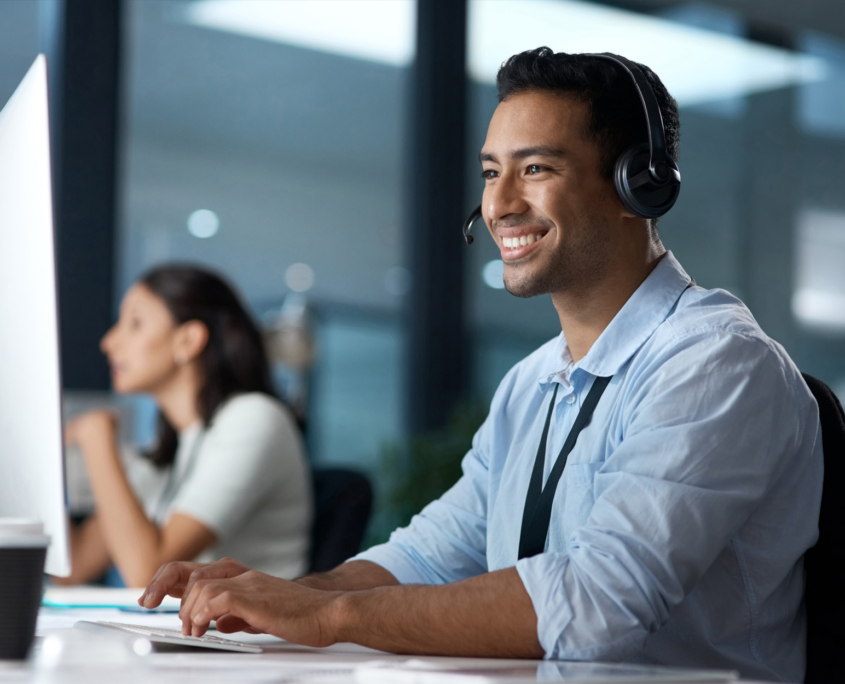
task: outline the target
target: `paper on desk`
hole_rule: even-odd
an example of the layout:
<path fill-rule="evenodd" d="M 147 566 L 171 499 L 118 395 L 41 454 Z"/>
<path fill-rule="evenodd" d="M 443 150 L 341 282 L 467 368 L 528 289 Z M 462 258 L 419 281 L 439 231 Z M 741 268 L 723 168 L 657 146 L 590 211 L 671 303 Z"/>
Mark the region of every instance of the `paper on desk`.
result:
<path fill-rule="evenodd" d="M 143 590 L 138 588 L 119 588 L 81 586 L 77 587 L 51 587 L 46 590 L 42 599 L 42 606 L 53 608 L 107 608 L 138 607 L 137 601 Z M 178 611 L 181 600 L 166 596 L 162 603 L 162 607 Z"/>

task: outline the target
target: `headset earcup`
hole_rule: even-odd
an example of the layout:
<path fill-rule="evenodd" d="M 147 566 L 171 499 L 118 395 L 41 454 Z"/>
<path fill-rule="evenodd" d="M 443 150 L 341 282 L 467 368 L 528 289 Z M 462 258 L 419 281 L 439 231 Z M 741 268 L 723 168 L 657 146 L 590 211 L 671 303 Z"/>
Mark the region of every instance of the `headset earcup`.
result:
<path fill-rule="evenodd" d="M 650 149 L 648 144 L 642 144 L 628 148 L 617 160 L 614 169 L 614 182 L 618 196 L 626 209 L 640 217 L 649 219 L 660 217 L 669 211 L 677 199 L 680 189 L 680 182 L 673 179 L 662 185 L 648 183 L 635 188 L 631 188 L 629 181 L 638 174 L 647 169 L 650 155 Z"/>

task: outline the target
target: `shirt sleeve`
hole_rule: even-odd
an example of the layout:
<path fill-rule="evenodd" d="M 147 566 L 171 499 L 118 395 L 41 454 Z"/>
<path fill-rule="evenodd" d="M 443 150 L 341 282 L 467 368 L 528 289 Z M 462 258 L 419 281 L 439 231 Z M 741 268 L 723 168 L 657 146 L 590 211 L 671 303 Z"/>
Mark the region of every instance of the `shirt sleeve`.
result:
<path fill-rule="evenodd" d="M 719 339 L 686 340 L 654 363 L 625 399 L 622 441 L 596 474 L 593 485 L 595 503 L 585 524 L 570 535 L 566 552 L 545 553 L 519 561 L 516 567 L 538 615 L 538 636 L 548 659 L 622 660 L 641 650 L 648 635 L 660 628 L 738 532 L 778 478 L 801 477 L 815 466 L 818 417 L 815 405 L 795 370 L 760 340 L 725 334 Z"/>
<path fill-rule="evenodd" d="M 297 471 L 304 459 L 300 437 L 292 417 L 283 406 L 271 398 L 257 393 L 233 397 L 222 407 L 204 435 L 197 454 L 169 509 L 169 514 L 180 512 L 197 519 L 215 532 L 219 541 L 237 529 L 273 488 L 284 486 L 284 473 Z"/>
<path fill-rule="evenodd" d="M 387 543 L 373 547 L 352 559 L 369 561 L 384 567 L 402 584 L 442 584 L 458 581 L 487 572 L 486 545 L 488 478 L 487 445 L 490 417 L 473 437 L 472 447 L 462 461 L 463 475 L 453 487 L 414 517 L 408 527 L 395 530 Z"/>

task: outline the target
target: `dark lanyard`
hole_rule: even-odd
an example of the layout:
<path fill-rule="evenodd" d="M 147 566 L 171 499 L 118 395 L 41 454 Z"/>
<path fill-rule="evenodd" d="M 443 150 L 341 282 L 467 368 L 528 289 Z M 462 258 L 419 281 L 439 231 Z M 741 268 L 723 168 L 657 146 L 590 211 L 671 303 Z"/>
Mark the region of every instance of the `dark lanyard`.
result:
<path fill-rule="evenodd" d="M 572 450 L 580 433 L 589 422 L 596 407 L 612 377 L 596 377 L 589 393 L 580 411 L 554 465 L 544 488 L 542 482 L 548 433 L 558 388 L 556 385 L 549 407 L 546 420 L 528 489 L 523 517 L 518 554 L 519 559 L 536 555 L 544 551 L 555 493 L 569 454 Z"/>

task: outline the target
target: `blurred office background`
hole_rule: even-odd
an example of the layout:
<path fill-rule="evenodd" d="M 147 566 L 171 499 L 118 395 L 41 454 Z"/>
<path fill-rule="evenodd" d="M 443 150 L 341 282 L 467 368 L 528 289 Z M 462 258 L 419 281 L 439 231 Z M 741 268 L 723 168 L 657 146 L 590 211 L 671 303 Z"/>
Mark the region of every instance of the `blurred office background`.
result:
<path fill-rule="evenodd" d="M 785 347 L 802 370 L 820 377 L 845 399 L 845 4 L 831 0 L 714 0 L 707 3 L 666 0 L 126 0 L 1 0 L 0 5 L 0 104 L 6 101 L 39 50 L 51 58 L 64 376 L 70 403 L 96 402 L 108 391 L 108 373 L 97 346 L 126 289 L 144 270 L 165 260 L 193 260 L 216 267 L 237 284 L 259 319 L 277 335 L 279 385 L 306 417 L 309 454 L 314 463 L 350 465 L 369 473 L 376 482 L 420 476 L 413 455 L 446 452 L 445 478 L 503 374 L 520 358 L 560 330 L 548 297 L 519 301 L 503 290 L 497 251 L 479 223 L 473 248 L 466 248 L 459 232 L 463 215 L 478 203 L 482 186 L 476 157 L 496 102 L 494 79 L 497 66 L 512 53 L 545 44 L 563 52 L 617 51 L 656 70 L 681 104 L 683 192 L 660 228 L 664 243 L 702 286 L 726 288 L 744 299 L 765 330 Z M 142 443 L 150 438 L 151 405 L 134 398 L 129 438 Z M 410 437 L 429 446 L 407 452 Z"/>

